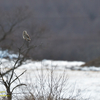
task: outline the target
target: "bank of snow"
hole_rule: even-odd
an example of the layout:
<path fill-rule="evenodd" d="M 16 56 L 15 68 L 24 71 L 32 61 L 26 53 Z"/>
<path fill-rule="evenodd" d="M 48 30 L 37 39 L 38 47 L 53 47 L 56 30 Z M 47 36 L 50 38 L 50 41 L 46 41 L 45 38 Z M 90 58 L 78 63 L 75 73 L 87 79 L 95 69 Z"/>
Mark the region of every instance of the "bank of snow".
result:
<path fill-rule="evenodd" d="M 61 61 L 47 60 L 45 59 L 41 61 L 36 61 L 28 60 L 25 62 L 24 62 L 22 66 L 21 66 L 15 71 L 17 75 L 21 74 L 24 70 L 27 70 L 25 74 L 20 77 L 22 79 L 20 79 L 22 83 L 31 84 L 36 84 L 37 78 L 36 76 L 39 75 L 41 75 L 41 69 L 42 69 L 45 76 L 51 73 L 50 72 L 50 71 L 53 67 L 54 73 L 54 75 L 53 76 L 57 78 L 55 79 L 59 79 L 59 75 L 63 74 L 63 70 L 64 71 L 68 78 L 68 82 L 65 85 L 65 87 L 67 87 L 69 83 L 70 87 L 69 90 L 62 92 L 65 94 L 64 97 L 68 97 L 72 94 L 73 97 L 76 96 L 78 91 L 80 91 L 81 95 L 80 95 L 83 99 L 84 100 L 89 100 L 84 98 L 89 98 L 91 100 L 100 100 L 100 95 L 99 97 L 100 89 L 100 72 L 100 67 L 90 66 L 91 67 L 84 66 L 86 67 L 81 67 L 82 64 L 85 64 L 85 62 L 79 61 Z M 16 57 L 17 59 L 18 55 L 14 54 L 14 56 L 8 53 L 7 56 L 10 57 L 10 60 L 3 58 L 5 56 L 1 56 L 0 60 L 1 62 L 1 68 L 3 68 L 3 70 L 9 70 L 12 66 L 13 68 L 14 63 L 13 59 L 11 58 Z M 1 84 L 0 87 L 0 91 L 5 91 L 5 89 Z M 17 90 L 15 90 L 14 92 L 16 95 L 16 92 L 19 93 L 19 89 Z M 12 89 L 16 84 L 17 82 L 16 82 L 12 85 Z M 0 53 L 4 55 L 6 51 L 4 52 L 2 52 Z M 47 86 L 44 87 L 47 89 Z M 18 94 L 17 94 L 18 96 L 20 95 Z M 74 90 L 74 94 L 73 92 Z"/>

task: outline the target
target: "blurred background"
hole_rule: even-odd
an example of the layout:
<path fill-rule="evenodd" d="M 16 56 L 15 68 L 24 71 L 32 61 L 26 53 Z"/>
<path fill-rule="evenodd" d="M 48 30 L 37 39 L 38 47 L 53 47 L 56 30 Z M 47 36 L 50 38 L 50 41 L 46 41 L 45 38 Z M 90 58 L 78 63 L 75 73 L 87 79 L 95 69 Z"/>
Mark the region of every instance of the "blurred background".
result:
<path fill-rule="evenodd" d="M 98 57 L 100 57 L 100 0 L 0 0 L 0 48 L 10 50 L 16 52 L 19 50 L 16 48 L 20 47 L 24 40 L 23 41 L 22 34 L 23 30 L 27 30 L 27 31 L 31 38 L 30 47 L 29 53 L 28 53 L 27 57 L 28 57 L 35 60 L 50 59 L 57 60 L 63 60 L 74 61 L 72 60 L 81 61 L 85 61 L 85 62 L 89 61 Z"/>

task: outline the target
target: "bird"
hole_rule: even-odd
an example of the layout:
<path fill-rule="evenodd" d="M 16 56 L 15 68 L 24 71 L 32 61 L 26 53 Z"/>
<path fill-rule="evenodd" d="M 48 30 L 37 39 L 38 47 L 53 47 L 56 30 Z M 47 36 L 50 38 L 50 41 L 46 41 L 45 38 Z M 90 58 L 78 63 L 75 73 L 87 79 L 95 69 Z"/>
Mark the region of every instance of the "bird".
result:
<path fill-rule="evenodd" d="M 29 35 L 28 35 L 27 31 L 23 31 L 23 39 L 27 40 L 25 41 L 30 41 L 31 40 Z"/>

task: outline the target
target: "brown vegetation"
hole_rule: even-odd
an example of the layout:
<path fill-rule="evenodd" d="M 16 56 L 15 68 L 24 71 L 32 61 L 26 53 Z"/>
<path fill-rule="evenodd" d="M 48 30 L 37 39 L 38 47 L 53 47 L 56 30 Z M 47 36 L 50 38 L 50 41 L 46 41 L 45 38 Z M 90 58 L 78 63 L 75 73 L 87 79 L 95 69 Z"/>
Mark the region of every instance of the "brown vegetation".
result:
<path fill-rule="evenodd" d="M 100 67 L 100 57 L 97 58 L 91 61 L 84 63 L 86 64 L 81 65 L 82 67 L 86 66 L 90 67 L 91 66 Z"/>

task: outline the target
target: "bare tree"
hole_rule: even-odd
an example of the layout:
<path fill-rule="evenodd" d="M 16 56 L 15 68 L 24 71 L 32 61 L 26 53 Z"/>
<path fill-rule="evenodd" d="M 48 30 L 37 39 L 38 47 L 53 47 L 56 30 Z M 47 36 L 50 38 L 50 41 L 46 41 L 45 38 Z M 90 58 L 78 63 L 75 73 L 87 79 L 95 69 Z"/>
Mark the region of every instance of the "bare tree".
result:
<path fill-rule="evenodd" d="M 0 36 L 1 34 L 0 42 L 5 40 L 9 34 L 11 37 L 12 33 L 14 33 L 20 26 L 21 28 L 20 24 L 24 21 L 29 18 L 31 14 L 28 9 L 27 7 L 19 7 L 12 10 L 8 11 L 2 11 L 4 10 L 0 11 L 3 13 L 0 15 Z"/>
<path fill-rule="evenodd" d="M 26 70 L 21 73 L 21 74 L 17 76 L 16 72 L 15 74 L 15 69 L 19 67 L 22 63 L 24 61 L 25 55 L 22 57 L 21 58 L 21 53 L 24 52 L 26 53 L 24 54 L 26 54 L 28 50 L 24 48 L 23 49 L 25 42 L 24 40 L 24 42 L 20 48 L 18 48 L 19 53 L 18 56 L 17 60 L 15 61 L 13 67 L 9 70 L 4 73 L 3 74 L 1 67 L 0 69 L 0 73 L 1 81 L 0 82 L 5 86 L 7 94 L 7 100 L 12 100 L 12 94 L 15 89 L 20 86 L 25 85 L 26 87 L 26 84 L 21 83 L 19 77 L 23 75 L 26 71 Z M 17 80 L 19 81 L 19 84 L 17 85 L 11 89 L 11 85 Z M 3 78 L 6 77 L 6 79 Z"/>

